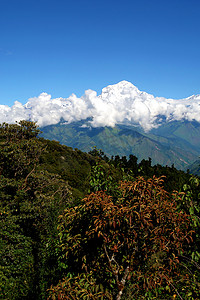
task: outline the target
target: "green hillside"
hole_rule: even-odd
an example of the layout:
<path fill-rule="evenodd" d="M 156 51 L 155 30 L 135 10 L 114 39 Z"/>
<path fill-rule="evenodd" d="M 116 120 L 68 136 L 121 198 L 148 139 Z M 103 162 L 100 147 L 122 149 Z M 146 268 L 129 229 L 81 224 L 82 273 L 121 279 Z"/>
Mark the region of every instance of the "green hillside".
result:
<path fill-rule="evenodd" d="M 96 148 L 88 153 L 39 137 L 40 132 L 34 122 L 22 121 L 18 124 L 0 124 L 0 131 L 0 267 L 0 300 L 57 300 L 61 299 L 88 300 L 105 299 L 110 300 L 173 299 L 179 296 L 183 299 L 200 299 L 200 227 L 199 210 L 200 179 L 172 166 L 153 165 L 150 157 L 139 161 L 132 153 L 129 157 L 117 155 L 110 158 Z M 143 145 L 152 141 L 140 133 L 124 127 L 120 128 L 90 131 L 90 138 L 101 134 L 102 144 L 108 135 L 116 146 L 116 132 Z"/>
<path fill-rule="evenodd" d="M 174 133 L 181 135 L 181 131 L 180 124 L 175 124 L 176 128 L 168 132 L 168 127 L 161 130 L 156 134 L 156 132 L 148 133 L 141 132 L 138 128 L 132 126 L 118 125 L 114 128 L 107 127 L 103 128 L 96 128 L 86 127 L 84 121 L 68 124 L 58 124 L 49 126 L 42 128 L 42 136 L 51 140 L 56 140 L 63 144 L 67 145 L 73 148 L 77 148 L 85 152 L 91 151 L 94 146 L 103 150 L 106 155 L 110 157 L 113 155 L 129 156 L 131 154 L 137 156 L 139 161 L 151 157 L 153 164 L 171 165 L 174 164 L 176 168 L 184 169 L 197 159 L 198 155 L 198 147 L 193 145 L 197 142 L 194 142 L 191 137 L 190 139 L 179 137 Z M 193 144 L 189 141 L 192 140 Z"/>
<path fill-rule="evenodd" d="M 173 121 L 175 122 L 170 122 L 165 124 L 161 126 L 156 129 L 153 129 L 151 132 L 155 135 L 159 137 L 163 137 L 169 140 L 175 141 L 173 142 L 177 144 L 177 146 L 183 147 L 184 145 L 185 149 L 187 149 L 191 148 L 199 153 L 200 151 L 200 123 L 199 123 L 195 121 L 190 122 L 188 121 L 180 122 L 182 121 Z"/>
<path fill-rule="evenodd" d="M 196 175 L 200 176 L 200 160 L 199 159 L 194 162 L 194 163 L 189 166 L 190 173 Z"/>

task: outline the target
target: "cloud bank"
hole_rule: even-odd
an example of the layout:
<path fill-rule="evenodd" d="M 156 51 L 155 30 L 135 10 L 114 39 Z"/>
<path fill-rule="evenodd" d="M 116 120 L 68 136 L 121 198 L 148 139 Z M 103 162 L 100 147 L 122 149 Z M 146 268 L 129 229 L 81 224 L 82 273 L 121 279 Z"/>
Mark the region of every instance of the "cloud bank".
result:
<path fill-rule="evenodd" d="M 103 127 L 108 126 L 113 127 L 117 124 L 131 124 L 142 127 L 146 132 L 159 126 L 163 121 L 168 122 L 178 120 L 186 120 L 190 121 L 195 120 L 200 123 L 200 95 L 194 96 L 184 99 L 177 100 L 160 97 L 155 97 L 147 93 L 139 91 L 134 85 L 126 81 L 122 81 L 117 84 L 108 86 L 103 89 L 101 95 L 97 96 L 96 92 L 88 89 L 83 96 L 79 98 L 74 94 L 67 98 L 60 98 L 52 99 L 50 94 L 43 93 L 36 97 L 28 99 L 27 103 L 24 105 L 17 101 L 12 107 L 5 105 L 0 105 L 0 123 L 6 122 L 11 123 L 22 120 L 28 120 L 35 121 L 41 127 L 59 123 L 61 119 L 68 123 L 83 120 L 90 118 L 90 126 L 95 127 Z"/>

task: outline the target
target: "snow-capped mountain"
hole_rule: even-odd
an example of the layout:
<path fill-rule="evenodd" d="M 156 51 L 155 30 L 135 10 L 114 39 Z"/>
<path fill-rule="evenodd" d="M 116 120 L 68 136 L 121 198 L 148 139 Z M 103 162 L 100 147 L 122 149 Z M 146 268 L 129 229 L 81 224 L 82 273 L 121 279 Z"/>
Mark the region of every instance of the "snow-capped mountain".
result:
<path fill-rule="evenodd" d="M 53 99 L 47 93 L 43 93 L 36 97 L 28 99 L 27 103 L 24 105 L 17 101 L 11 108 L 5 105 L 0 105 L 0 123 L 6 122 L 13 123 L 22 119 L 36 121 L 43 131 L 43 137 L 60 141 L 63 144 L 85 151 L 90 151 L 95 146 L 104 151 L 106 155 L 126 155 L 133 154 L 138 157 L 138 161 L 151 157 L 153 164 L 169 165 L 174 164 L 177 168 L 186 169 L 197 159 L 200 153 L 200 95 L 196 95 L 183 99 L 177 100 L 160 97 L 156 97 L 140 90 L 131 83 L 126 81 L 122 81 L 117 84 L 108 86 L 102 89 L 102 93 L 99 96 L 95 91 L 87 90 L 83 96 L 79 98 L 74 94 L 67 98 L 59 98 Z"/>
<path fill-rule="evenodd" d="M 122 81 L 117 84 L 108 86 L 102 89 L 102 92 L 99 96 L 95 91 L 87 90 L 83 96 L 79 98 L 74 94 L 66 98 L 60 98 L 52 99 L 50 94 L 43 93 L 36 97 L 28 99 L 27 103 L 23 105 L 18 101 L 11 107 L 4 105 L 0 105 L 0 123 L 4 122 L 13 123 L 22 119 L 36 121 L 40 127 L 54 124 L 58 124 L 62 120 L 69 124 L 73 122 L 89 119 L 91 120 L 86 125 L 94 128 L 99 127 L 113 127 L 117 124 L 132 125 L 141 127 L 147 132 L 154 128 L 157 128 L 159 125 L 173 121 L 179 121 L 183 120 L 200 122 L 200 95 L 195 95 L 181 100 L 168 99 L 161 97 L 157 97 L 141 91 L 131 83 L 126 81 Z"/>

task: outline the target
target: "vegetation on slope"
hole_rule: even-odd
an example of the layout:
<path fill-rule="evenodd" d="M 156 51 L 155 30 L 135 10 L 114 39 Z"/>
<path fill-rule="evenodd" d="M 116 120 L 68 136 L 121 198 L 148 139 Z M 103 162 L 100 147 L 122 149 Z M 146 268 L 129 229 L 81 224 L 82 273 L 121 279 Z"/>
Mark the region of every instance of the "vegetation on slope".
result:
<path fill-rule="evenodd" d="M 200 125 L 197 129 L 193 124 L 183 124 L 180 122 L 173 122 L 147 133 L 143 132 L 138 128 L 133 126 L 117 125 L 113 128 L 109 127 L 99 128 L 91 128 L 86 120 L 67 124 L 58 124 L 49 126 L 42 128 L 42 136 L 51 140 L 56 140 L 63 144 L 86 152 L 91 151 L 94 146 L 104 151 L 106 155 L 110 157 L 113 155 L 128 156 L 132 154 L 136 155 L 139 161 L 151 157 L 153 164 L 170 165 L 174 164 L 177 169 L 187 169 L 188 166 L 196 160 L 199 154 L 200 148 L 199 140 L 194 138 L 195 133 L 197 138 L 200 131 Z M 185 131 L 185 138 L 181 133 Z M 191 136 L 188 135 L 190 131 Z"/>
<path fill-rule="evenodd" d="M 200 251 L 200 224 L 199 211 L 200 186 L 198 178 L 178 170 L 173 166 L 152 165 L 150 158 L 139 163 L 134 155 L 127 157 L 116 156 L 109 158 L 102 152 L 94 148 L 89 154 L 61 145 L 57 142 L 38 138 L 39 131 L 35 123 L 23 121 L 18 124 L 0 124 L 0 225 L 0 299 L 96 299 L 172 299 L 176 297 L 180 299 L 200 299 L 200 269 L 199 265 Z"/>

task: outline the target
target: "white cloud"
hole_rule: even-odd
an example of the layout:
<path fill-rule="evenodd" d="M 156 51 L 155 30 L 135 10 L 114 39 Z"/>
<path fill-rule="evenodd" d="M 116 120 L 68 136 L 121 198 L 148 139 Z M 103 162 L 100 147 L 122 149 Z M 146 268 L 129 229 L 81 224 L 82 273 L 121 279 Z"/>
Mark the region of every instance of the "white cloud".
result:
<path fill-rule="evenodd" d="M 161 97 L 157 98 L 144 92 L 140 91 L 133 85 L 125 80 L 115 85 L 109 86 L 103 89 L 101 95 L 97 96 L 96 92 L 88 89 L 83 96 L 79 98 L 74 94 L 67 98 L 60 98 L 52 99 L 50 94 L 43 93 L 36 97 L 28 99 L 28 102 L 24 105 L 16 101 L 12 107 L 4 105 L 0 105 L 0 123 L 6 122 L 10 124 L 23 119 L 36 121 L 40 127 L 58 123 L 62 119 L 69 123 L 90 118 L 92 119 L 90 123 L 92 127 L 100 127 L 109 126 L 113 127 L 117 124 L 122 123 L 130 123 L 142 126 L 144 130 L 148 131 L 155 127 L 157 127 L 161 116 L 165 117 L 167 121 L 180 120 L 185 119 L 190 121 L 195 120 L 200 122 L 200 96 L 192 96 L 188 98 L 179 100 L 167 99 Z"/>

